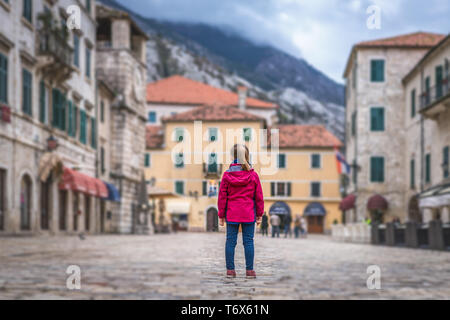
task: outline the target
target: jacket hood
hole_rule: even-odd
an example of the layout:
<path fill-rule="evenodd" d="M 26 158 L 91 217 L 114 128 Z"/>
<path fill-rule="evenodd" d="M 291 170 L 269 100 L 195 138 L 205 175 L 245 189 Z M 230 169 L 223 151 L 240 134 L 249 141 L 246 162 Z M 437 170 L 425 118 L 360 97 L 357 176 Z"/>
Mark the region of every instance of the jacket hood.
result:
<path fill-rule="evenodd" d="M 246 185 L 250 183 L 252 179 L 252 173 L 255 169 L 251 169 L 247 171 L 246 170 L 242 170 L 241 166 L 238 164 L 232 164 L 229 169 L 228 172 L 229 181 L 231 185 L 237 186 L 241 186 Z"/>

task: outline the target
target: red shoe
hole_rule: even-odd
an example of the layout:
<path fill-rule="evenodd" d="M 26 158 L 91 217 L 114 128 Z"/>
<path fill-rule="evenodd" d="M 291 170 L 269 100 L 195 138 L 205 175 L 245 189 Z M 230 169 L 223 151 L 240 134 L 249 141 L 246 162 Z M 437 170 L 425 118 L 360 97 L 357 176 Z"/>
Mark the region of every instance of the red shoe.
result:
<path fill-rule="evenodd" d="M 254 270 L 247 270 L 246 273 L 246 278 L 256 278 L 256 274 Z"/>
<path fill-rule="evenodd" d="M 226 276 L 228 277 L 226 278 L 234 278 L 236 277 L 236 273 L 235 270 L 227 270 Z"/>

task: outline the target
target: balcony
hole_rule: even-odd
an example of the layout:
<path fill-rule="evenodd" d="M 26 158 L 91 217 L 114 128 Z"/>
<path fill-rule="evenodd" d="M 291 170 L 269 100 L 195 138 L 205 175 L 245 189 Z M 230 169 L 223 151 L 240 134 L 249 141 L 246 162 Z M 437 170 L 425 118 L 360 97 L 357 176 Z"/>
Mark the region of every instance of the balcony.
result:
<path fill-rule="evenodd" d="M 203 163 L 203 170 L 204 178 L 209 179 L 219 179 L 221 175 L 222 171 L 222 164 L 218 164 L 215 162 L 211 163 Z"/>
<path fill-rule="evenodd" d="M 449 79 L 444 79 L 441 84 L 432 87 L 428 90 L 422 93 L 420 97 L 420 112 L 427 118 L 436 118 L 440 112 L 446 111 L 444 110 L 450 107 L 450 88 Z"/>
<path fill-rule="evenodd" d="M 71 74 L 76 70 L 73 65 L 73 50 L 67 42 L 67 39 L 60 33 L 53 29 L 47 28 L 43 28 L 37 31 L 37 53 L 38 63 L 37 67 L 46 77 L 50 77 L 57 82 L 63 82 L 70 78 Z"/>

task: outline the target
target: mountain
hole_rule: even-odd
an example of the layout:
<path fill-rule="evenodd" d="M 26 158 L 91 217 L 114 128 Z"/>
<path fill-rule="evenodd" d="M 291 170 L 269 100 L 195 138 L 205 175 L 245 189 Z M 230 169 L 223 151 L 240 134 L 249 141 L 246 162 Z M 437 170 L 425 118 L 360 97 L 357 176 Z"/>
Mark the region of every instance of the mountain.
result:
<path fill-rule="evenodd" d="M 323 124 L 343 141 L 344 135 L 344 87 L 329 78 L 302 59 L 294 57 L 268 45 L 257 44 L 238 35 L 235 31 L 203 24 L 162 21 L 141 16 L 113 0 L 100 0 L 99 2 L 114 8 L 128 12 L 145 32 L 151 36 L 147 44 L 148 81 L 155 81 L 173 74 L 177 74 L 221 88 L 236 91 L 237 85 L 247 85 L 251 96 L 276 102 L 280 106 L 279 117 L 282 123 Z"/>

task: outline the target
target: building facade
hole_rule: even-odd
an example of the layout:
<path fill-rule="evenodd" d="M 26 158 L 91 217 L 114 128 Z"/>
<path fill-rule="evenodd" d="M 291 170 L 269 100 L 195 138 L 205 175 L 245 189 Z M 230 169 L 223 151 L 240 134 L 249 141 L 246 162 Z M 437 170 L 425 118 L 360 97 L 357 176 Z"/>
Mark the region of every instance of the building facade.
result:
<path fill-rule="evenodd" d="M 449 210 L 450 206 L 450 176 L 449 172 L 450 134 L 450 72 L 449 68 L 450 58 L 450 37 L 447 36 L 428 52 L 412 69 L 403 80 L 405 91 L 405 134 L 406 138 L 404 165 L 404 176 L 408 178 L 404 187 L 405 197 L 405 205 L 407 209 L 409 221 L 427 222 L 438 219 L 444 222 L 450 222 Z"/>
<path fill-rule="evenodd" d="M 180 82 L 171 80 L 160 86 L 153 86 L 147 92 L 148 107 L 147 112 L 156 112 L 156 121 L 153 114 L 147 128 L 146 178 L 150 186 L 149 196 L 154 200 L 156 206 L 154 222 L 165 221 L 174 228 L 195 231 L 218 231 L 217 198 L 221 176 L 227 170 L 230 163 L 230 151 L 234 143 L 244 143 L 250 148 L 250 162 L 260 176 L 265 200 L 265 210 L 267 214 L 290 215 L 293 220 L 297 215 L 306 216 L 310 232 L 324 233 L 329 231 L 331 224 L 340 222 L 341 216 L 339 209 L 340 198 L 339 189 L 339 176 L 337 172 L 334 148 L 341 146 L 341 142 L 323 127 L 319 126 L 284 125 L 268 127 L 266 117 L 258 115 L 258 111 L 234 104 L 228 105 L 226 99 L 221 100 L 222 95 L 216 95 L 213 101 L 206 101 L 205 96 L 197 96 L 195 91 L 183 91 L 185 100 L 195 101 L 202 106 L 179 106 L 178 86 L 171 87 L 168 83 Z M 265 135 L 263 130 L 279 129 L 279 150 L 271 145 L 269 135 Z M 235 140 L 226 137 L 231 133 L 235 134 Z M 180 145 L 186 145 L 185 151 L 179 150 Z M 260 101 L 255 101 L 261 105 L 270 103 Z M 208 92 L 211 88 L 206 88 L 202 93 Z M 196 157 L 200 157 L 198 161 L 194 161 Z M 214 104 L 208 107 L 208 102 Z"/>
<path fill-rule="evenodd" d="M 405 187 L 407 180 L 405 173 L 405 156 L 407 140 L 411 138 L 405 131 L 405 91 L 402 80 L 425 54 L 442 39 L 443 35 L 419 32 L 390 38 L 363 42 L 354 45 L 346 66 L 344 77 L 346 81 L 346 157 L 352 168 L 346 192 L 349 196 L 342 202 L 347 222 L 360 222 L 370 217 L 373 221 L 386 222 L 396 218 L 405 221 L 407 217 L 407 208 L 405 198 Z"/>

